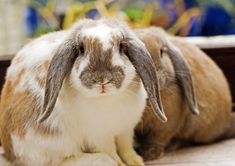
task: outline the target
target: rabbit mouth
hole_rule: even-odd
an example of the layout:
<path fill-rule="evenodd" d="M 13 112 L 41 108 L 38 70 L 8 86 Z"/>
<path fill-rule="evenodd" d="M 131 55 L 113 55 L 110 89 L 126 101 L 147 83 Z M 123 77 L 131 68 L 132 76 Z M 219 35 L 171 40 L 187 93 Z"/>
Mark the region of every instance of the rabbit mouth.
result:
<path fill-rule="evenodd" d="M 110 83 L 106 84 L 97 84 L 92 86 L 94 87 L 90 88 L 84 88 L 85 92 L 84 90 L 85 93 L 83 93 L 85 96 L 93 98 L 94 97 L 110 96 L 118 94 L 119 92 L 117 88 L 115 88 L 115 86 Z"/>
<path fill-rule="evenodd" d="M 100 84 L 100 90 L 101 92 L 99 93 L 106 93 L 106 87 L 103 83 L 101 86 Z"/>
<path fill-rule="evenodd" d="M 112 80 L 106 80 L 105 82 L 101 83 L 97 86 L 99 86 L 100 93 L 103 94 L 107 92 L 107 88 L 108 88 Z"/>
<path fill-rule="evenodd" d="M 112 92 L 114 92 L 110 89 L 112 88 L 112 84 L 111 86 L 108 82 L 107 84 L 99 84 L 97 87 L 98 91 L 100 95 L 104 95 L 113 94 Z"/>

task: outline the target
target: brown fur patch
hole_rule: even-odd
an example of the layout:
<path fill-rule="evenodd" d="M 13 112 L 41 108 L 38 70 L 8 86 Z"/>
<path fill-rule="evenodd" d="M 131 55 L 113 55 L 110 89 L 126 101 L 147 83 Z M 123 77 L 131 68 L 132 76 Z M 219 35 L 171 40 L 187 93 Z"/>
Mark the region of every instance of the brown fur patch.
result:
<path fill-rule="evenodd" d="M 44 62 L 43 65 L 45 71 L 47 71 L 49 67 L 49 61 L 48 60 Z"/>
<path fill-rule="evenodd" d="M 12 82 L 7 80 L 3 88 L 1 99 L 0 110 L 0 134 L 1 142 L 4 148 L 5 152 L 5 156 L 8 160 L 12 161 L 15 160 L 15 156 L 13 151 L 12 146 L 11 134 L 14 133 L 20 137 L 20 139 L 24 139 L 25 134 L 27 129 L 26 126 L 36 127 L 37 128 L 40 134 L 55 134 L 54 130 L 49 129 L 49 127 L 39 126 L 37 124 L 36 120 L 39 115 L 40 109 L 40 105 L 36 102 L 41 103 L 43 99 L 38 96 L 34 95 L 29 91 L 28 90 L 20 92 L 15 92 L 15 86 L 16 82 Z M 21 72 L 19 73 L 23 73 L 25 72 Z"/>
<path fill-rule="evenodd" d="M 24 67 L 23 69 L 21 69 L 17 76 L 17 77 L 13 85 L 13 87 L 16 87 L 18 85 L 26 71 L 25 71 Z"/>
<path fill-rule="evenodd" d="M 132 81 L 128 86 L 128 89 L 134 92 L 137 92 L 140 86 L 141 80 L 137 74 Z"/>
<path fill-rule="evenodd" d="M 34 128 L 36 132 L 37 133 L 41 135 L 47 136 L 56 135 L 60 132 L 59 131 L 57 128 L 52 128 L 52 127 L 41 124 L 42 125 L 35 125 Z"/>
<path fill-rule="evenodd" d="M 40 88 L 44 88 L 45 87 L 46 79 L 45 77 L 39 78 L 41 77 L 37 76 L 36 75 L 35 80 L 39 86 Z"/>
<path fill-rule="evenodd" d="M 36 82 L 40 88 L 44 88 L 46 83 L 46 73 L 47 73 L 49 66 L 49 62 L 48 60 L 43 63 L 35 67 L 33 67 L 33 69 L 36 73 L 39 72 L 44 72 L 45 74 L 45 76 L 40 77 L 39 75 L 36 75 L 34 79 L 35 79 Z"/>

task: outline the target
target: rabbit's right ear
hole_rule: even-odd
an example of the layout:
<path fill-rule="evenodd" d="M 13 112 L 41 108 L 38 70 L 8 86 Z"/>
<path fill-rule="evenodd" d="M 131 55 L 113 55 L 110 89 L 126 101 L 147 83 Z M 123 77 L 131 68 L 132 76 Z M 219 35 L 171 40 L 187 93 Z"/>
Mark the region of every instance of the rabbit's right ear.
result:
<path fill-rule="evenodd" d="M 166 49 L 171 60 L 174 68 L 176 77 L 179 82 L 184 94 L 187 101 L 188 102 L 190 111 L 195 114 L 199 114 L 199 112 L 195 95 L 195 91 L 192 78 L 191 72 L 188 64 L 181 54 L 181 52 L 171 44 L 170 44 L 165 47 L 169 47 Z"/>
<path fill-rule="evenodd" d="M 129 40 L 128 42 L 124 43 L 124 51 L 135 68 L 137 73 L 138 73 L 144 85 L 144 86 L 149 98 L 150 104 L 152 108 L 153 112 L 162 122 L 166 122 L 167 118 L 163 109 L 161 99 L 160 92 L 159 83 L 156 71 L 156 68 L 154 63 L 149 53 L 145 47 L 145 46 L 138 42 L 134 40 Z"/>
<path fill-rule="evenodd" d="M 74 40 L 72 39 L 68 39 L 59 46 L 55 53 L 50 63 L 47 75 L 45 89 L 44 100 L 41 117 L 40 116 L 39 122 L 43 122 L 44 121 L 49 117 L 53 110 L 58 96 L 64 80 L 65 76 L 69 73 L 72 68 L 74 62 L 79 53 L 78 49 Z"/>

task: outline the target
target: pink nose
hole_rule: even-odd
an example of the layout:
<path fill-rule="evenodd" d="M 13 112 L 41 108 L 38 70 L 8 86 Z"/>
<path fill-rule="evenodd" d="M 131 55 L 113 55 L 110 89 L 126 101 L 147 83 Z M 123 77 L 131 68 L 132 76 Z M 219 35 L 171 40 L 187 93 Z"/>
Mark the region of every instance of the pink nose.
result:
<path fill-rule="evenodd" d="M 102 83 L 99 83 L 100 87 L 101 93 L 105 93 L 106 91 L 106 86 L 104 86 L 108 84 L 112 81 L 110 80 L 105 80 L 107 81 L 103 81 Z"/>
<path fill-rule="evenodd" d="M 101 93 L 105 93 L 105 84 L 101 84 Z"/>

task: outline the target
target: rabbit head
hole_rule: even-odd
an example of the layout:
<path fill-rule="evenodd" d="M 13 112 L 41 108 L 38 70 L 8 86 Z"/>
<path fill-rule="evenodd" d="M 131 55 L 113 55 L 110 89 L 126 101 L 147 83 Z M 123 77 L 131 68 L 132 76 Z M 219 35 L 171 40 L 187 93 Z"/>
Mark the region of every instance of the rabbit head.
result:
<path fill-rule="evenodd" d="M 40 122 L 42 122 L 48 118 L 53 110 L 59 93 L 65 78 L 69 80 L 70 84 L 84 96 L 89 97 L 105 96 L 119 93 L 126 89 L 132 80 L 138 75 L 142 81 L 149 98 L 154 113 L 164 122 L 167 120 L 162 107 L 159 91 L 159 85 L 155 66 L 149 53 L 139 38 L 123 23 L 115 20 L 96 20 L 98 21 L 84 19 L 86 20 L 81 20 L 70 29 L 68 31 L 68 37 L 55 51 L 54 55 L 50 63 L 48 71 L 45 90 L 44 103 Z"/>
<path fill-rule="evenodd" d="M 172 83 L 178 82 L 189 106 L 190 111 L 194 114 L 199 114 L 197 103 L 195 95 L 195 90 L 189 64 L 188 63 L 183 56 L 181 52 L 170 40 L 170 36 L 166 34 L 166 33 L 163 29 L 156 27 L 148 27 L 150 28 L 136 30 L 138 37 L 145 43 L 147 48 L 150 52 L 154 61 L 154 62 L 157 67 L 157 72 L 160 84 L 160 89 L 166 88 Z"/>

